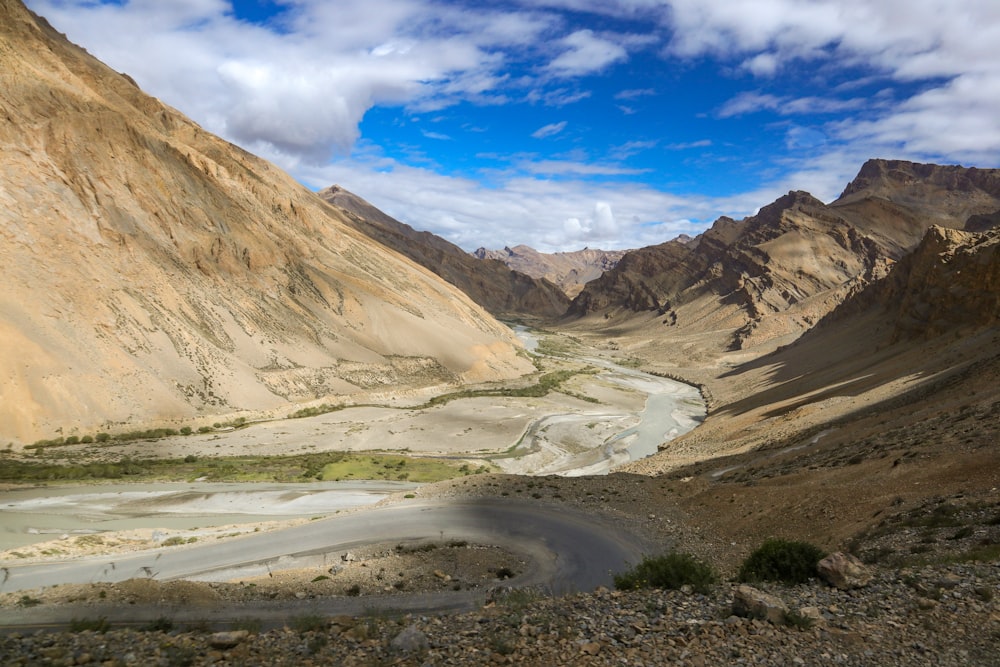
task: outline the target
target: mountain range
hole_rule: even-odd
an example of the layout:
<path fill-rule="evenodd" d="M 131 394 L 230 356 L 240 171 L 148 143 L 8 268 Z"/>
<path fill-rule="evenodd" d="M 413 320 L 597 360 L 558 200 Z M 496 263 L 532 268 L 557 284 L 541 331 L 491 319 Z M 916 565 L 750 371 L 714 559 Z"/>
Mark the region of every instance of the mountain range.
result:
<path fill-rule="evenodd" d="M 335 185 L 318 192 L 323 199 L 346 212 L 349 223 L 369 237 L 411 259 L 460 289 L 478 304 L 496 316 L 520 319 L 526 317 L 550 319 L 562 315 L 569 305 L 569 299 L 562 290 L 544 277 L 529 275 L 494 259 L 479 262 L 460 248 L 440 237 L 425 231 L 417 231 L 408 225 L 392 218 L 358 196 Z"/>
<path fill-rule="evenodd" d="M 579 294 L 585 284 L 599 277 L 605 272 L 614 268 L 628 250 L 610 251 L 587 248 L 577 251 L 549 253 L 542 253 L 524 244 L 497 250 L 477 249 L 472 255 L 482 260 L 494 260 L 502 262 L 511 269 L 536 278 L 547 280 L 557 285 L 571 298 Z"/>
<path fill-rule="evenodd" d="M 519 377 L 536 370 L 499 316 L 540 322 L 644 369 L 699 384 L 709 408 L 703 424 L 625 469 L 659 478 L 691 520 L 740 545 L 764 535 L 790 535 L 838 545 L 901 513 L 959 498 L 989 503 L 1000 485 L 997 414 L 1000 404 L 1000 171 L 872 158 L 828 205 L 803 191 L 791 191 L 743 220 L 722 217 L 701 235 L 616 254 L 588 250 L 545 257 L 525 247 L 471 254 L 429 233 L 416 231 L 338 186 L 312 193 L 272 165 L 210 134 L 72 44 L 16 0 L 0 0 L 0 310 L 0 438 L 14 445 L 62 434 L 214 420 L 239 415 L 282 417 L 301 404 L 415 394 L 431 395 L 462 384 Z M 572 301 L 564 294 L 592 275 Z"/>
<path fill-rule="evenodd" d="M 513 377 L 532 369 L 511 332 L 457 289 L 358 231 L 354 219 L 328 204 L 270 164 L 204 131 L 177 111 L 142 92 L 130 78 L 103 65 L 14 0 L 0 1 L 0 147 L 0 252 L 3 256 L 0 285 L 0 422 L 4 441 L 26 441 L 84 430 L 112 430 L 130 425 L 217 419 L 219 414 L 272 413 L 297 402 L 343 395 Z"/>

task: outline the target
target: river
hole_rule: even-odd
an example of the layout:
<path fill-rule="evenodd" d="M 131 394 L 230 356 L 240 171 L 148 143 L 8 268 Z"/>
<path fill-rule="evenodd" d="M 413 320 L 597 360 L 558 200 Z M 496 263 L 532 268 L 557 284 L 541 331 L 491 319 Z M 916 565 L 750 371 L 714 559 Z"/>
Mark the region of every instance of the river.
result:
<path fill-rule="evenodd" d="M 162 530 L 161 538 L 171 530 L 184 531 L 230 525 L 328 515 L 344 509 L 377 503 L 389 494 L 415 488 L 413 483 L 346 481 L 302 484 L 254 483 L 231 484 L 206 482 L 37 487 L 0 492 L 0 551 L 49 540 L 99 532 L 155 528 Z M 575 476 L 605 474 L 618 465 L 653 455 L 660 445 L 696 427 L 706 412 L 697 388 L 597 358 L 586 357 L 579 360 L 600 370 L 595 381 L 645 396 L 641 411 L 605 405 L 560 412 L 552 403 L 550 411 L 529 420 L 511 457 L 485 455 L 505 471 L 518 474 Z M 337 448 L 362 436 L 349 430 L 341 441 L 333 435 L 330 419 L 365 419 L 369 424 L 386 415 L 412 421 L 391 424 L 398 440 L 379 435 L 379 446 L 390 449 L 415 446 L 413 438 L 422 437 L 434 443 L 456 438 L 445 415 L 462 418 L 463 411 L 445 412 L 450 406 L 436 411 L 365 407 L 295 423 L 311 430 L 280 435 L 282 448 L 293 442 L 310 447 L 320 441 Z M 289 422 L 272 422 L 238 433 L 180 438 L 178 442 L 202 447 L 231 439 L 236 452 L 256 442 L 273 451 L 278 446 L 264 440 L 264 434 L 291 429 Z M 486 428 L 497 425 L 496 418 L 479 421 L 491 406 L 480 402 L 470 411 L 469 427 Z M 538 354 L 538 338 L 522 326 L 514 329 L 529 351 Z"/>
<path fill-rule="evenodd" d="M 599 411 L 548 415 L 538 420 L 527 431 L 521 445 L 523 450 L 548 451 L 552 460 L 540 465 L 532 472 L 537 475 L 552 474 L 571 476 L 606 474 L 617 465 L 647 457 L 656 453 L 661 445 L 693 429 L 704 419 L 706 408 L 699 390 L 694 386 L 622 366 L 602 358 L 584 357 L 580 360 L 601 369 L 598 378 L 646 395 L 645 408 L 636 415 L 638 422 L 605 439 L 601 445 L 588 451 L 575 452 L 566 447 L 559 451 L 561 442 L 546 435 L 553 425 L 561 426 L 560 436 L 563 440 L 580 439 L 584 429 L 590 428 L 594 420 L 621 418 L 621 414 L 607 414 Z M 524 326 L 514 326 L 515 333 L 530 352 L 538 354 L 538 338 Z"/>

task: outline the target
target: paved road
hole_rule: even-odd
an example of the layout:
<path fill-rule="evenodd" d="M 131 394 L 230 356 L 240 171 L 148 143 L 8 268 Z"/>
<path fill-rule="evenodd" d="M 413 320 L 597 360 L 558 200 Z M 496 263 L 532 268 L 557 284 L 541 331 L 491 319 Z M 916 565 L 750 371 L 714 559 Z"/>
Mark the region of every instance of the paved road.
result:
<path fill-rule="evenodd" d="M 651 545 L 607 520 L 560 505 L 512 500 L 460 501 L 437 500 L 404 502 L 333 517 L 274 532 L 254 534 L 213 544 L 174 547 L 128 556 L 79 559 L 71 562 L 11 567 L 0 573 L 0 592 L 12 592 L 63 583 L 117 582 L 132 578 L 153 577 L 159 580 L 188 579 L 219 579 L 238 576 L 233 570 L 255 566 L 279 569 L 292 558 L 336 558 L 340 553 L 367 544 L 410 539 L 461 539 L 479 543 L 497 544 L 522 555 L 528 563 L 526 571 L 507 583 L 513 586 L 537 586 L 556 594 L 590 590 L 611 583 L 613 574 L 638 561 Z M 312 602 L 310 608 L 328 613 L 352 613 L 353 606 L 439 611 L 472 607 L 484 597 L 482 591 L 392 597 L 359 600 L 334 598 L 323 604 Z M 0 611 L 0 625 L 54 620 L 59 610 L 26 609 L 14 614 Z M 267 605 L 258 605 L 254 612 L 265 613 Z"/>

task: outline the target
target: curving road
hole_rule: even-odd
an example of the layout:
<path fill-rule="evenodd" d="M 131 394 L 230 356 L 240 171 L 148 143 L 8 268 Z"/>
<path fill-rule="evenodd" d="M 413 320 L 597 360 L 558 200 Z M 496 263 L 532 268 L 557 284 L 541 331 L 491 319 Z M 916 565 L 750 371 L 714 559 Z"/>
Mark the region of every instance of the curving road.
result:
<path fill-rule="evenodd" d="M 462 539 L 477 543 L 498 544 L 522 556 L 528 564 L 526 571 L 505 584 L 512 586 L 536 586 L 556 594 L 588 590 L 612 583 L 612 575 L 637 562 L 652 546 L 608 519 L 559 505 L 506 499 L 502 501 L 412 501 L 340 515 L 273 532 L 254 534 L 218 543 L 169 548 L 123 557 L 95 557 L 68 562 L 11 567 L 0 572 L 0 592 L 27 590 L 63 583 L 115 582 L 135 578 L 220 580 L 236 577 L 247 568 L 282 568 L 305 559 L 336 559 L 339 553 L 368 544 L 400 540 L 431 539 Z M 309 608 L 329 613 L 358 613 L 354 607 L 442 611 L 474 607 L 486 595 L 481 590 L 406 596 L 400 595 L 358 599 L 331 598 L 321 603 L 312 601 Z M 0 625 L 53 620 L 58 610 L 19 610 L 14 618 L 0 612 Z M 267 615 L 267 605 L 259 605 L 253 613 Z M 133 618 L 138 609 L 122 611 Z M 236 611 L 216 611 L 224 617 Z"/>

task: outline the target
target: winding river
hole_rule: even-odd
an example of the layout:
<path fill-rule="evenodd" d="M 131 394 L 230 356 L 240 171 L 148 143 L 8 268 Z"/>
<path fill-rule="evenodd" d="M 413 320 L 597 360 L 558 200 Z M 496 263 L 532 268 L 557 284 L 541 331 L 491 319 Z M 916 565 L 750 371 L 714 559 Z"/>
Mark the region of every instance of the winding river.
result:
<path fill-rule="evenodd" d="M 627 415 L 610 415 L 601 411 L 553 414 L 542 417 L 528 428 L 520 448 L 527 450 L 548 450 L 554 459 L 536 467 L 531 473 L 536 475 L 555 474 L 566 476 L 606 474 L 617 465 L 647 457 L 656 453 L 661 445 L 693 429 L 703 420 L 706 413 L 705 405 L 699 390 L 694 386 L 622 366 L 601 358 L 584 357 L 579 359 L 592 366 L 602 369 L 598 377 L 602 380 L 646 395 L 645 408 L 633 416 L 638 422 L 606 438 L 600 447 L 581 452 L 558 451 L 561 444 L 544 437 L 548 427 L 558 422 L 563 428 L 563 438 L 568 439 L 565 428 L 579 432 L 590 427 L 595 419 L 623 418 Z M 524 326 L 515 326 L 514 330 L 527 349 L 533 353 L 538 353 L 538 338 Z"/>
<path fill-rule="evenodd" d="M 311 518 L 378 502 L 390 494 L 412 489 L 417 485 L 398 482 L 343 481 L 302 484 L 256 483 L 231 484 L 204 482 L 30 488 L 0 492 L 0 551 L 44 541 L 90 533 L 157 527 L 161 541 L 178 531 L 209 530 L 216 526 L 298 518 Z M 696 427 L 706 412 L 697 388 L 626 367 L 598 358 L 587 357 L 580 360 L 600 370 L 595 381 L 644 396 L 644 408 L 635 412 L 600 405 L 587 409 L 543 414 L 529 422 L 511 456 L 491 459 L 507 471 L 523 474 L 575 476 L 605 474 L 616 466 L 654 454 L 660 445 Z M 523 326 L 514 329 L 528 350 L 537 353 L 539 340 Z M 239 434 L 245 442 L 253 438 L 253 434 Z M 595 438 L 595 425 L 601 425 L 600 436 Z"/>

